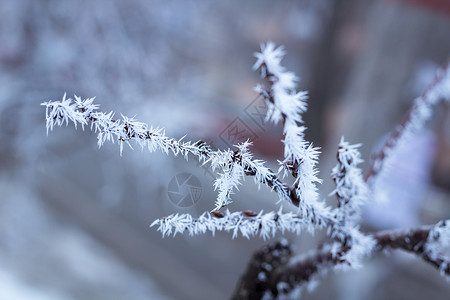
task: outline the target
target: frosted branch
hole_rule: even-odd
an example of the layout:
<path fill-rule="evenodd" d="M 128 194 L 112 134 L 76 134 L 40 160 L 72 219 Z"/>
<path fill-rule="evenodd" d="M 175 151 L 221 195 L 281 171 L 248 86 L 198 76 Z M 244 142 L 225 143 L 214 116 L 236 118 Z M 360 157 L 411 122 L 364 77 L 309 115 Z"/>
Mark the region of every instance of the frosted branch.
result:
<path fill-rule="evenodd" d="M 236 295 L 258 295 L 258 299 L 290 294 L 297 298 L 305 282 L 310 285 L 314 276 L 322 271 L 333 269 L 359 268 L 364 259 L 383 249 L 400 249 L 414 253 L 430 264 L 438 268 L 442 274 L 450 275 L 450 260 L 446 255 L 450 248 L 450 230 L 449 221 L 443 221 L 433 226 L 423 227 L 408 231 L 394 231 L 363 234 L 356 223 L 361 214 L 361 208 L 368 198 L 368 187 L 366 182 L 379 175 L 395 147 L 419 128 L 430 118 L 431 111 L 442 98 L 450 102 L 450 69 L 448 65 L 438 73 L 433 83 L 421 97 L 417 98 L 411 111 L 391 135 L 376 157 L 365 179 L 358 166 L 362 161 L 357 145 L 351 145 L 342 138 L 337 153 L 338 162 L 330 175 L 337 185 L 332 193 L 338 197 L 338 208 L 332 209 L 319 199 L 317 184 L 322 181 L 318 178 L 317 164 L 320 151 L 305 139 L 305 129 L 301 115 L 306 111 L 307 92 L 296 92 L 298 78 L 280 65 L 285 53 L 283 46 L 277 48 L 272 42 L 261 46 L 261 53 L 255 53 L 257 60 L 253 68 L 260 71 L 261 77 L 267 81 L 266 85 L 258 85 L 255 90 L 267 101 L 268 109 L 266 120 L 276 123 L 283 121 L 284 159 L 279 162 L 280 167 L 277 174 L 266 167 L 264 161 L 254 158 L 249 149 L 251 143 L 247 142 L 235 145 L 233 149 L 215 150 L 203 141 L 192 142 L 168 137 L 162 128 L 151 126 L 123 115 L 118 119 L 113 112 L 106 113 L 99 111 L 99 105 L 94 104 L 94 98 L 82 99 L 76 96 L 74 101 L 64 95 L 61 101 L 49 101 L 41 104 L 46 107 L 46 123 L 47 133 L 57 126 L 73 124 L 82 128 L 88 127 L 96 133 L 99 148 L 107 142 L 118 143 L 122 154 L 124 142 L 131 147 L 133 143 L 152 152 L 158 150 L 187 158 L 190 154 L 204 164 L 209 164 L 218 176 L 213 185 L 218 192 L 214 211 L 202 213 L 197 219 L 188 214 L 174 214 L 157 220 L 152 223 L 164 237 L 186 232 L 190 235 L 221 231 L 230 232 L 234 239 L 240 235 L 247 238 L 258 236 L 267 239 L 279 233 L 291 232 L 299 235 L 302 230 L 314 231 L 319 228 L 326 228 L 328 235 L 327 244 L 308 255 L 292 257 L 290 249 L 285 241 L 269 247 L 254 257 L 261 266 L 252 265 L 244 280 L 255 279 L 242 284 Z M 245 176 L 252 176 L 258 186 L 265 185 L 276 192 L 279 200 L 288 202 L 298 207 L 298 212 L 271 211 L 255 213 L 247 210 L 240 212 L 218 211 L 232 202 L 231 196 L 237 191 Z M 290 188 L 278 178 L 279 173 L 294 176 L 294 183 Z"/>
<path fill-rule="evenodd" d="M 100 105 L 93 104 L 94 97 L 83 100 L 79 97 L 75 95 L 75 101 L 65 95 L 61 101 L 50 101 L 40 104 L 46 107 L 46 122 L 47 132 L 52 130 L 56 126 L 68 125 L 70 120 L 77 127 L 78 123 L 83 127 L 90 124 L 90 128 L 97 133 L 98 145 L 100 147 L 107 141 L 119 143 L 121 155 L 123 150 L 123 143 L 127 143 L 131 147 L 130 141 L 133 141 L 142 148 L 146 148 L 151 152 L 161 150 L 167 154 L 171 152 L 175 155 L 181 154 L 187 158 L 188 154 L 192 154 L 202 160 L 206 158 L 211 151 L 206 144 L 200 141 L 193 143 L 167 137 L 163 129 L 158 127 L 154 128 L 143 123 L 136 121 L 134 117 L 130 118 L 122 115 L 122 119 L 114 119 L 114 112 L 106 113 L 97 111 Z"/>
<path fill-rule="evenodd" d="M 449 220 L 441 221 L 433 226 L 425 226 L 414 229 L 406 230 L 394 230 L 379 232 L 372 235 L 377 242 L 377 250 L 390 249 L 399 249 L 416 254 L 426 262 L 432 265 L 438 269 L 442 275 L 449 276 L 450 274 L 450 259 L 448 251 L 450 247 L 450 231 Z"/>
<path fill-rule="evenodd" d="M 342 137 L 338 148 L 337 157 L 338 162 L 331 172 L 331 176 L 335 183 L 336 187 L 332 194 L 336 195 L 338 200 L 338 207 L 336 217 L 338 221 L 343 225 L 350 223 L 350 226 L 354 224 L 360 216 L 361 208 L 367 200 L 368 196 L 368 189 L 366 184 L 364 181 L 361 169 L 357 166 L 363 161 L 358 150 L 361 144 L 351 145 Z"/>
<path fill-rule="evenodd" d="M 249 238 L 258 235 L 264 239 L 275 236 L 278 231 L 282 233 L 289 232 L 299 234 L 307 225 L 304 220 L 297 215 L 291 212 L 283 213 L 281 209 L 277 212 L 269 212 L 264 214 L 262 211 L 257 214 L 251 211 L 235 212 L 231 212 L 227 210 L 223 213 L 216 211 L 211 213 L 205 212 L 199 218 L 195 219 L 189 214 L 177 214 L 156 220 L 151 225 L 151 227 L 156 226 L 163 236 L 175 235 L 179 233 L 187 232 L 191 235 L 203 234 L 210 231 L 214 236 L 216 231 L 232 232 L 232 237 L 235 238 L 240 234 L 244 237 Z"/>
<path fill-rule="evenodd" d="M 276 275 L 276 270 L 288 263 L 292 255 L 292 252 L 290 244 L 288 240 L 283 238 L 278 241 L 266 245 L 254 253 L 249 263 L 245 272 L 239 281 L 232 298 L 233 300 L 252 299 L 270 299 L 270 294 L 271 284 L 274 280 L 273 279 Z"/>
<path fill-rule="evenodd" d="M 432 226 L 425 226 L 408 230 L 393 230 L 377 232 L 368 236 L 371 246 L 357 245 L 350 246 L 332 244 L 328 244 L 308 253 L 296 256 L 292 256 L 289 244 L 284 240 L 264 247 L 255 253 L 248 265 L 247 269 L 238 284 L 238 288 L 233 299 L 259 299 L 261 294 L 267 299 L 275 299 L 281 296 L 291 299 L 298 299 L 303 290 L 311 290 L 316 286 L 318 277 L 323 276 L 331 270 L 347 269 L 349 265 L 348 255 L 353 252 L 349 248 L 355 247 L 360 256 L 359 261 L 366 259 L 378 253 L 389 253 L 384 250 L 398 249 L 413 253 L 431 265 L 435 267 L 445 276 L 450 276 L 450 259 L 442 253 L 450 247 L 450 228 L 448 221 L 442 221 Z M 274 260 L 274 251 L 279 255 L 282 260 Z M 365 243 L 364 239 L 360 239 L 361 243 Z M 261 272 L 265 276 L 258 276 Z M 261 281 L 258 277 L 265 279 Z"/>
<path fill-rule="evenodd" d="M 295 178 L 294 190 L 299 201 L 299 213 L 306 219 L 316 224 L 330 223 L 331 212 L 322 202 L 318 201 L 318 194 L 316 184 L 321 182 L 316 166 L 319 154 L 319 149 L 314 147 L 305 140 L 304 132 L 306 128 L 303 124 L 302 115 L 306 110 L 307 92 L 296 92 L 298 78 L 291 72 L 286 71 L 281 62 L 285 54 L 283 46 L 277 48 L 271 41 L 265 45 L 261 45 L 261 53 L 254 53 L 257 60 L 253 67 L 256 70 L 260 70 L 261 77 L 268 81 L 268 87 L 258 85 L 255 89 L 266 101 L 268 108 L 266 119 L 277 123 L 283 120 L 284 126 L 284 159 L 280 164 L 280 169 L 285 175 L 289 170 Z"/>

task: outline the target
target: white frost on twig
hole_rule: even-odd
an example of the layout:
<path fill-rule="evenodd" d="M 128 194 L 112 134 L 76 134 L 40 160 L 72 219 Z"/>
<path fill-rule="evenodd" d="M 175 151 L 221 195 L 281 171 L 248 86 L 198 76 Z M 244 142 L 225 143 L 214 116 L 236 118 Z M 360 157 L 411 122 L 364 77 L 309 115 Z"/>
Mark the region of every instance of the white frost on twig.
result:
<path fill-rule="evenodd" d="M 339 258 L 341 263 L 336 265 L 337 270 L 346 270 L 351 268 L 356 269 L 362 267 L 362 263 L 364 259 L 368 257 L 372 254 L 374 250 L 376 245 L 376 241 L 370 236 L 364 234 L 360 231 L 358 226 L 351 227 L 347 226 L 347 227 L 341 229 L 340 235 L 345 238 L 340 241 L 333 244 L 333 255 Z"/>
<path fill-rule="evenodd" d="M 237 150 L 213 151 L 209 145 L 200 141 L 193 143 L 189 141 L 185 142 L 182 138 L 178 140 L 166 136 L 162 128 L 149 126 L 132 118 L 122 115 L 120 119 L 115 119 L 113 112 L 105 113 L 98 111 L 99 105 L 93 103 L 94 97 L 83 100 L 76 95 L 74 100 L 67 98 L 65 94 L 61 101 L 49 101 L 41 104 L 46 107 L 46 122 L 47 132 L 53 130 L 54 127 L 73 122 L 75 127 L 79 124 L 83 127 L 90 124 L 90 129 L 97 133 L 98 146 L 101 147 L 106 142 L 119 143 L 121 155 L 124 142 L 132 147 L 130 142 L 133 141 L 143 149 L 147 148 L 150 152 L 161 150 L 167 154 L 171 151 L 175 156 L 181 154 L 187 159 L 189 154 L 196 156 L 201 162 L 210 163 L 213 170 L 222 170 L 214 185 L 219 191 L 216 203 L 216 209 L 231 203 L 230 199 L 233 189 L 237 188 L 246 173 L 253 175 L 258 187 L 262 184 L 269 185 L 277 193 L 280 200 L 289 200 L 289 192 L 287 186 L 280 182 L 276 174 L 266 167 L 264 161 L 253 158 L 249 150 L 250 142 L 245 142 L 236 146 Z"/>
<path fill-rule="evenodd" d="M 97 131 L 98 146 L 100 147 L 107 141 L 113 142 L 118 141 L 122 155 L 123 145 L 124 141 L 131 147 L 130 141 L 136 142 L 142 149 L 147 148 L 152 152 L 159 149 L 168 154 L 170 150 L 174 155 L 182 154 L 186 159 L 189 153 L 196 156 L 201 160 L 205 159 L 208 151 L 202 143 L 183 142 L 182 139 L 177 140 L 166 136 L 164 130 L 160 128 L 149 127 L 144 123 L 136 121 L 134 117 L 130 118 L 122 115 L 122 119 L 114 119 L 114 112 L 106 113 L 97 111 L 100 105 L 93 104 L 94 97 L 83 100 L 79 97 L 75 95 L 75 101 L 65 95 L 61 101 L 49 101 L 40 104 L 46 107 L 46 122 L 47 132 L 53 130 L 54 126 L 68 125 L 69 121 L 73 122 L 76 128 L 78 123 L 83 126 L 90 124 L 92 130 Z"/>
<path fill-rule="evenodd" d="M 271 211 L 265 214 L 262 211 L 257 214 L 245 212 L 231 212 L 227 210 L 223 215 L 217 217 L 210 213 L 206 212 L 202 214 L 199 218 L 195 219 L 189 214 L 177 214 L 162 218 L 154 221 L 150 226 L 158 226 L 158 230 L 165 236 L 175 235 L 187 231 L 190 235 L 203 234 L 209 231 L 214 235 L 216 231 L 221 231 L 232 232 L 232 237 L 235 238 L 240 234 L 244 237 L 249 238 L 258 235 L 264 239 L 274 236 L 278 232 L 291 232 L 299 234 L 306 224 L 302 218 L 291 212 L 283 213 L 281 207 L 278 212 Z"/>
<path fill-rule="evenodd" d="M 266 119 L 277 123 L 282 120 L 284 124 L 284 159 L 280 164 L 280 171 L 285 175 L 290 172 L 295 176 L 294 188 L 300 202 L 299 207 L 299 214 L 317 224 L 325 222 L 330 218 L 330 211 L 322 202 L 318 201 L 318 193 L 316 184 L 321 183 L 321 181 L 318 177 L 318 171 L 316 167 L 320 153 L 318 148 L 314 147 L 305 140 L 305 133 L 306 128 L 303 124 L 302 115 L 307 109 L 307 93 L 303 91 L 296 92 L 298 78 L 294 73 L 286 71 L 281 62 L 285 54 L 284 48 L 281 46 L 277 48 L 274 43 L 269 42 L 265 45 L 261 45 L 261 53 L 254 53 L 257 60 L 253 67 L 255 70 L 259 69 L 261 73 L 261 77 L 266 79 L 269 83 L 269 87 L 258 85 L 255 89 L 265 99 L 269 109 L 267 113 Z"/>
<path fill-rule="evenodd" d="M 242 153 L 239 151 L 233 152 L 230 150 L 222 151 L 218 150 L 210 157 L 212 169 L 215 171 L 219 166 L 222 170 L 222 173 L 219 173 L 217 178 L 214 183 L 214 189 L 219 191 L 216 201 L 216 205 L 215 210 L 218 210 L 232 202 L 230 198 L 233 193 L 233 189 L 237 189 L 243 179 L 245 175 L 241 157 Z"/>
<path fill-rule="evenodd" d="M 331 194 L 337 195 L 339 206 L 336 210 L 336 217 L 339 223 L 343 225 L 347 224 L 351 226 L 355 223 L 360 216 L 361 212 L 361 207 L 367 202 L 368 194 L 368 188 L 363 178 L 362 170 L 357 166 L 363 162 L 359 151 L 358 150 L 361 144 L 352 145 L 344 140 L 343 136 L 339 144 L 337 156 L 338 164 L 332 169 L 331 176 L 337 186 Z"/>
<path fill-rule="evenodd" d="M 83 126 L 87 124 L 87 120 L 83 113 L 77 110 L 78 108 L 78 104 L 76 101 L 74 104 L 71 98 L 67 98 L 65 93 L 62 99 L 63 100 L 54 102 L 50 101 L 42 103 L 46 108 L 46 123 L 47 133 L 53 130 L 54 126 L 62 126 L 65 122 L 66 126 L 69 124 L 69 121 L 73 122 L 76 128 L 79 123 Z M 87 99 L 84 101 L 88 102 L 92 99 Z"/>
<path fill-rule="evenodd" d="M 254 176 L 254 180 L 259 189 L 261 184 L 266 184 L 277 176 L 269 169 L 265 166 L 265 162 L 261 160 L 253 159 L 253 154 L 248 150 L 252 143 L 247 141 L 234 146 L 238 149 L 234 152 L 230 150 L 222 151 L 218 150 L 211 153 L 210 158 L 205 163 L 210 163 L 214 172 L 219 168 L 222 172 L 218 174 L 218 178 L 214 181 L 214 188 L 219 191 L 216 201 L 215 211 L 233 202 L 230 199 L 234 189 L 238 190 L 239 186 L 244 179 L 246 172 L 250 172 Z M 275 188 L 281 199 L 286 198 L 286 187 L 278 186 L 273 188 Z"/>

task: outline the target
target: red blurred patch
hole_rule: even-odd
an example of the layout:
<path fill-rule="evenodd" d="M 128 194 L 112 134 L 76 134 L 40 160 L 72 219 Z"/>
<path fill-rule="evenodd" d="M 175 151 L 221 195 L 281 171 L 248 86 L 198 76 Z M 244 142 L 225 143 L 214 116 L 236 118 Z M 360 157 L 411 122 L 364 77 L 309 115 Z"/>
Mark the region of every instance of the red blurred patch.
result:
<path fill-rule="evenodd" d="M 450 17 L 450 0 L 389 0 L 387 1 L 396 2 L 403 2 L 412 4 L 423 7 L 427 9 L 428 9 L 445 14 Z"/>

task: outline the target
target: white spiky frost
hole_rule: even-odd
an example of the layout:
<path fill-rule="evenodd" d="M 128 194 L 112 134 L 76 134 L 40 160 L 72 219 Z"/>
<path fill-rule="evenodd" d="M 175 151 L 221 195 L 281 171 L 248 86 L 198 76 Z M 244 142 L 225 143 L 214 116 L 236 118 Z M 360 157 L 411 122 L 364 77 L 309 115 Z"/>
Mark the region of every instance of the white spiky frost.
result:
<path fill-rule="evenodd" d="M 80 111 L 78 111 L 78 104 L 76 101 L 74 104 L 71 98 L 67 98 L 65 93 L 62 99 L 63 100 L 54 102 L 50 101 L 41 104 L 46 107 L 46 123 L 47 133 L 53 130 L 54 126 L 61 126 L 65 123 L 68 127 L 69 121 L 73 122 L 76 128 L 79 123 L 83 126 L 87 124 L 86 116 Z M 87 99 L 86 102 L 92 101 L 91 99 Z"/>
<path fill-rule="evenodd" d="M 181 154 L 187 158 L 188 153 L 196 156 L 200 159 L 205 159 L 206 150 L 203 144 L 198 142 L 194 143 L 182 141 L 167 137 L 163 129 L 159 128 L 148 127 L 145 123 L 139 122 L 133 117 L 132 119 L 122 115 L 122 119 L 114 119 L 114 112 L 106 113 L 98 111 L 99 105 L 93 103 L 94 98 L 88 98 L 84 100 L 77 96 L 73 97 L 76 99 L 67 98 L 65 94 L 61 101 L 50 101 L 40 104 L 46 107 L 46 121 L 47 133 L 52 130 L 56 126 L 68 125 L 69 121 L 73 122 L 76 128 L 79 123 L 84 128 L 84 126 L 90 124 L 92 130 L 97 133 L 98 145 L 100 147 L 107 141 L 119 143 L 121 155 L 123 148 L 123 142 L 127 143 L 131 147 L 130 141 L 136 142 L 142 149 L 147 148 L 152 152 L 159 149 L 166 153 L 172 152 L 175 155 Z"/>
<path fill-rule="evenodd" d="M 362 233 L 356 223 L 361 214 L 361 207 L 367 202 L 368 196 L 368 188 L 361 170 L 358 166 L 363 161 L 358 150 L 361 144 L 350 145 L 342 136 L 338 148 L 337 157 L 338 163 L 332 170 L 331 175 L 336 185 L 335 190 L 330 194 L 337 196 L 339 204 L 334 213 L 336 223 L 328 229 L 330 235 L 336 242 L 333 244 L 331 249 L 333 256 L 338 258 L 342 262 L 334 267 L 338 269 L 359 268 L 362 264 L 362 260 L 373 252 L 377 242 L 371 237 Z"/>
<path fill-rule="evenodd" d="M 414 100 L 414 104 L 412 108 L 409 121 L 405 125 L 404 133 L 403 135 L 407 137 L 408 135 L 413 134 L 423 127 L 426 122 L 430 119 L 433 110 L 441 100 L 450 101 L 450 66 L 447 66 L 447 68 L 438 70 L 434 81 L 428 89 L 424 93 L 422 96 L 418 97 Z"/>
<path fill-rule="evenodd" d="M 326 221 L 330 216 L 330 212 L 322 202 L 318 201 L 318 193 L 316 184 L 321 183 L 321 181 L 318 177 L 318 171 L 316 167 L 320 153 L 318 148 L 314 147 L 305 140 L 305 133 L 306 128 L 303 124 L 302 115 L 307 109 L 307 92 L 296 92 L 298 78 L 291 72 L 287 72 L 281 63 L 285 53 L 283 46 L 275 47 L 274 43 L 269 42 L 265 45 L 261 45 L 261 53 L 254 53 L 257 60 L 253 67 L 255 70 L 259 69 L 262 77 L 268 80 L 270 84 L 269 89 L 259 85 L 254 89 L 264 97 L 269 108 L 267 114 L 266 119 L 277 123 L 282 120 L 284 124 L 284 160 L 280 163 L 280 167 L 279 171 L 286 175 L 291 171 L 296 176 L 294 185 L 296 194 L 300 201 L 299 212 L 301 215 L 315 223 L 321 223 Z"/>
<path fill-rule="evenodd" d="M 285 184 L 280 181 L 275 173 L 266 167 L 264 161 L 254 159 L 249 149 L 251 143 L 247 141 L 235 146 L 236 150 L 213 151 L 203 142 L 192 143 L 167 137 L 163 129 L 149 126 L 132 118 L 122 115 L 120 119 L 114 119 L 114 112 L 106 113 L 98 111 L 99 106 L 93 103 L 94 98 L 82 99 L 76 96 L 74 100 L 65 97 L 60 101 L 51 101 L 42 103 L 46 108 L 47 130 L 53 130 L 55 124 L 59 126 L 73 122 L 75 126 L 79 123 L 83 127 L 90 124 L 91 129 L 97 132 L 98 144 L 100 148 L 106 141 L 119 142 L 121 154 L 125 142 L 131 147 L 132 140 L 142 148 L 147 148 L 151 151 L 160 150 L 166 153 L 171 152 L 175 155 L 181 154 L 187 158 L 188 154 L 192 154 L 205 164 L 209 163 L 214 171 L 218 171 L 218 176 L 214 186 L 218 193 L 215 205 L 215 211 L 231 203 L 231 196 L 243 181 L 246 175 L 252 175 L 257 185 L 263 184 L 267 185 L 278 194 L 279 200 L 293 201 L 299 208 L 298 215 L 312 232 L 317 227 L 330 226 L 335 222 L 333 218 L 333 211 L 318 199 L 316 183 L 320 182 L 317 176 L 316 164 L 318 159 L 319 151 L 309 143 L 305 141 L 304 132 L 305 128 L 302 124 L 302 114 L 306 109 L 306 92 L 295 92 L 297 77 L 292 73 L 287 71 L 279 64 L 285 53 L 282 47 L 276 48 L 274 44 L 270 43 L 262 47 L 262 53 L 256 54 L 257 61 L 254 67 L 261 69 L 262 75 L 271 82 L 269 92 L 260 86 L 260 90 L 271 106 L 267 118 L 277 122 L 283 119 L 284 123 L 284 130 L 285 158 L 281 163 L 281 171 L 291 171 L 295 175 L 294 196 Z"/>
<path fill-rule="evenodd" d="M 205 161 L 205 164 L 210 163 L 213 170 L 221 170 L 217 178 L 214 183 L 214 188 L 219 191 L 216 201 L 216 205 L 214 210 L 218 210 L 223 207 L 231 203 L 231 196 L 234 190 L 238 190 L 239 186 L 245 178 L 246 172 L 252 173 L 255 182 L 260 189 L 261 184 L 267 184 L 269 181 L 273 183 L 272 189 L 276 191 L 280 200 L 289 200 L 287 188 L 286 186 L 275 180 L 277 177 L 265 164 L 263 160 L 254 159 L 252 153 L 248 150 L 252 143 L 248 141 L 233 146 L 238 149 L 235 151 L 228 150 L 224 151 L 219 150 L 212 152 L 209 159 Z"/>
<path fill-rule="evenodd" d="M 349 248 L 343 251 L 343 246 L 342 242 L 337 242 L 333 244 L 332 248 L 332 252 L 334 256 L 339 258 L 342 263 L 336 265 L 335 268 L 339 270 L 347 270 L 351 268 L 356 269 L 362 267 L 362 263 L 364 259 L 368 257 L 372 254 L 376 246 L 376 242 L 371 236 L 363 234 L 356 225 L 352 227 L 348 226 L 338 230 L 333 233 L 336 235 L 341 235 L 342 238 L 346 237 L 345 247 Z"/>
<path fill-rule="evenodd" d="M 225 151 L 219 151 L 215 152 L 211 158 L 211 163 L 213 170 L 220 166 L 222 170 L 222 173 L 219 173 L 217 178 L 214 183 L 214 189 L 219 191 L 216 201 L 216 205 L 215 210 L 218 210 L 223 207 L 231 203 L 231 195 L 233 194 L 233 190 L 237 189 L 244 177 L 244 168 L 241 160 L 237 159 L 241 154 L 238 152 L 233 152 L 230 150 Z"/>
<path fill-rule="evenodd" d="M 239 234 L 246 238 L 249 238 L 258 235 L 264 239 L 274 236 L 278 232 L 291 232 L 299 234 L 306 224 L 302 218 L 291 212 L 283 213 L 281 208 L 277 213 L 272 211 L 264 214 L 262 210 L 256 215 L 249 216 L 242 212 L 231 212 L 227 210 L 222 217 L 217 217 L 207 212 L 203 213 L 199 218 L 195 219 L 189 214 L 176 214 L 163 218 L 154 221 L 150 226 L 158 226 L 158 230 L 165 236 L 175 235 L 186 231 L 190 235 L 203 234 L 209 231 L 214 235 L 216 231 L 221 231 L 232 232 L 232 239 L 236 238 Z"/>
<path fill-rule="evenodd" d="M 81 124 L 82 128 L 90 124 L 90 129 L 97 133 L 97 140 L 99 148 L 106 142 L 119 143 L 121 155 L 123 150 L 123 144 L 126 143 L 132 148 L 131 142 L 133 141 L 143 149 L 147 148 L 150 152 L 160 150 L 167 154 L 171 152 L 175 155 L 181 154 L 187 159 L 189 154 L 196 156 L 203 164 L 210 163 L 213 170 L 221 171 L 214 185 L 219 192 L 216 203 L 216 210 L 232 202 L 230 196 L 239 185 L 248 171 L 253 177 L 258 186 L 271 182 L 271 187 L 278 195 L 280 200 L 285 200 L 289 201 L 288 188 L 278 180 L 277 175 L 265 166 L 265 161 L 254 159 L 249 150 L 250 142 L 246 142 L 236 145 L 237 150 L 212 151 L 209 145 L 200 141 L 194 143 L 182 141 L 184 137 L 178 140 L 166 136 L 163 128 L 150 126 L 121 114 L 121 119 L 114 119 L 114 112 L 104 113 L 98 110 L 100 105 L 94 104 L 94 97 L 83 100 L 76 95 L 73 100 L 64 96 L 61 101 L 49 101 L 41 104 L 46 107 L 46 122 L 47 132 L 53 130 L 55 126 L 68 125 L 70 121 L 76 126 Z"/>
<path fill-rule="evenodd" d="M 337 209 L 336 216 L 337 220 L 343 225 L 349 224 L 350 226 L 354 224 L 360 216 L 362 206 L 367 202 L 368 194 L 368 188 L 366 183 L 364 180 L 362 172 L 358 165 L 363 162 L 359 151 L 358 150 L 361 144 L 352 145 L 345 141 L 343 136 L 339 144 L 337 157 L 338 161 L 337 165 L 333 169 L 331 175 L 336 185 L 335 189 L 331 194 L 336 195 L 339 202 L 339 208 Z"/>

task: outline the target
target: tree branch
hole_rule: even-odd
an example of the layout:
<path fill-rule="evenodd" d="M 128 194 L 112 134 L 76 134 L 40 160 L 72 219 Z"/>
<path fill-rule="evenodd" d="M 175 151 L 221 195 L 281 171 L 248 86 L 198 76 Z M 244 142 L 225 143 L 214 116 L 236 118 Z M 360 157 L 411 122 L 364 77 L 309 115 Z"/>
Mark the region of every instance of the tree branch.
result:
<path fill-rule="evenodd" d="M 265 274 L 268 280 L 258 286 L 258 290 L 248 289 L 258 283 L 256 271 L 260 270 L 262 265 L 269 264 L 274 260 L 268 249 L 274 249 L 276 243 L 271 245 L 266 246 L 254 254 L 245 273 L 241 278 L 237 290 L 233 299 L 261 299 L 257 298 L 267 292 L 273 299 L 282 294 L 287 294 L 309 282 L 317 275 L 340 266 L 344 266 L 348 262 L 341 256 L 349 250 L 348 247 L 341 247 L 338 251 L 330 245 L 324 245 L 308 255 L 290 257 L 289 262 L 283 263 L 272 269 L 269 273 Z M 420 258 L 424 261 L 435 267 L 444 275 L 450 276 L 450 258 L 433 251 L 426 245 L 430 243 L 430 232 L 446 222 L 441 222 L 435 225 L 424 226 L 408 230 L 393 230 L 376 232 L 370 235 L 377 243 L 371 256 L 384 250 L 397 249 L 416 254 Z M 262 288 L 266 288 L 265 292 Z"/>
<path fill-rule="evenodd" d="M 265 246 L 253 255 L 244 274 L 239 281 L 239 282 L 232 298 L 234 300 L 248 299 L 249 300 L 260 300 L 267 292 L 271 290 L 272 284 L 274 280 L 275 270 L 288 263 L 292 253 L 289 243 L 286 239 L 281 239 L 281 240 Z"/>
<path fill-rule="evenodd" d="M 406 230 L 393 230 L 374 233 L 373 236 L 377 242 L 377 250 L 379 251 L 387 249 L 400 249 L 415 254 L 426 262 L 434 266 L 443 274 L 450 275 L 450 258 L 447 257 L 439 253 L 435 253 L 426 247 L 427 243 L 429 240 L 430 231 L 440 224 L 433 226 L 425 226 L 414 229 Z"/>

